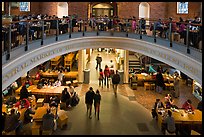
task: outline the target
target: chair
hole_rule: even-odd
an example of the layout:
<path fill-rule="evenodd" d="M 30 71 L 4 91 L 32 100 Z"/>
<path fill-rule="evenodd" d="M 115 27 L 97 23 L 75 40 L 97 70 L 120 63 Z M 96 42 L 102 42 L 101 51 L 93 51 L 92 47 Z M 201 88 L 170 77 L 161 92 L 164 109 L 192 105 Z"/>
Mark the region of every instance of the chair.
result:
<path fill-rule="evenodd" d="M 39 98 L 37 101 L 36 107 L 42 107 L 44 104 L 44 98 Z"/>
<path fill-rule="evenodd" d="M 73 85 L 74 87 L 78 87 L 78 80 L 73 80 Z"/>
<path fill-rule="evenodd" d="M 67 112 L 63 110 L 59 110 L 61 111 L 58 111 L 58 116 L 59 118 L 57 120 L 58 126 L 62 129 L 64 125 L 67 125 L 68 121 L 68 117 L 66 113 Z"/>
<path fill-rule="evenodd" d="M 144 86 L 145 90 L 150 90 L 150 84 L 146 82 L 145 81 Z"/>

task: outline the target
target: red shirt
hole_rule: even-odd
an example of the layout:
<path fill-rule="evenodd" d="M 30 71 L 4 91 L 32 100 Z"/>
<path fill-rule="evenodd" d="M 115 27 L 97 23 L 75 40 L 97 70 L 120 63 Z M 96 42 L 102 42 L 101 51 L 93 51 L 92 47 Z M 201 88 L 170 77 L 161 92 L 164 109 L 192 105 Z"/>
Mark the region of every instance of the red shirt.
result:
<path fill-rule="evenodd" d="M 190 104 L 187 103 L 187 101 L 183 104 L 182 108 L 186 110 L 191 109 L 193 111 L 194 111 L 194 107 Z"/>
<path fill-rule="evenodd" d="M 22 99 L 26 101 L 24 105 L 24 108 L 29 108 L 30 107 L 30 103 L 26 98 Z M 21 105 L 21 101 L 18 101 L 15 105 L 15 107 L 19 107 Z"/>

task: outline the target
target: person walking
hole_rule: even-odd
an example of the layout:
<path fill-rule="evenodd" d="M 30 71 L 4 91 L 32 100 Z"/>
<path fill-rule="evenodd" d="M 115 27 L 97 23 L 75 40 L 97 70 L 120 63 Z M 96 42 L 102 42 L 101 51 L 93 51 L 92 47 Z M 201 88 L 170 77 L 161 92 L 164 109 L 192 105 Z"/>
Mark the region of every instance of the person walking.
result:
<path fill-rule="evenodd" d="M 113 74 L 112 80 L 113 88 L 115 96 L 117 96 L 117 87 L 120 81 L 120 74 L 119 76 L 118 71 L 117 69 L 115 74 Z"/>
<path fill-rule="evenodd" d="M 102 69 L 100 69 L 99 76 L 99 88 L 101 85 L 103 89 L 103 84 L 104 74 Z"/>
<path fill-rule="evenodd" d="M 95 93 L 95 91 L 94 93 L 92 86 L 91 88 L 90 86 L 89 91 L 86 92 L 85 97 L 85 103 L 87 107 L 87 115 L 88 113 L 90 120 L 92 117 L 91 116 L 92 110 L 92 106 Z"/>
<path fill-rule="evenodd" d="M 109 65 L 105 65 L 104 73 L 105 77 L 104 81 L 105 79 L 104 84 L 106 85 L 107 83 L 107 88 L 109 88 L 108 77 L 109 79 L 110 74 L 110 70 L 108 66 Z"/>
<path fill-rule="evenodd" d="M 96 71 L 98 68 L 98 66 L 100 71 L 101 67 L 102 58 L 99 53 L 96 58 L 97 65 L 96 66 Z"/>
<path fill-rule="evenodd" d="M 97 112 L 97 117 L 99 121 L 99 118 L 100 106 L 101 96 L 99 91 L 97 88 L 96 93 L 94 96 L 94 103 L 95 115 L 95 117 Z"/>

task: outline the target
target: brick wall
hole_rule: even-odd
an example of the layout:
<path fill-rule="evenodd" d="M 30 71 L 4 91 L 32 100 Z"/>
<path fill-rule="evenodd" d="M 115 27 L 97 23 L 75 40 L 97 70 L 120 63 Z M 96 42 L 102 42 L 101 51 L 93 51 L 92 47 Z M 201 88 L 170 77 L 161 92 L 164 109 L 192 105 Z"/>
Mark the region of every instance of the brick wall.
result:
<path fill-rule="evenodd" d="M 180 19 L 178 18 L 182 16 L 184 20 L 188 18 L 193 18 L 196 16 L 200 16 L 201 14 L 201 2 L 189 2 L 189 14 L 185 15 L 186 14 L 177 14 L 176 9 L 177 11 L 177 6 L 176 2 L 147 2 L 150 6 L 150 18 L 152 19 L 165 18 L 172 17 L 176 20 Z M 12 8 L 11 10 L 11 14 L 16 15 L 35 14 L 39 14 L 37 13 L 52 15 L 57 15 L 57 6 L 58 2 L 31 2 L 31 12 L 21 12 L 20 13 L 19 8 Z M 137 19 L 139 16 L 139 6 L 140 2 L 117 2 L 118 11 L 117 12 L 119 17 L 123 18 L 127 18 L 131 16 L 135 16 Z M 68 14 L 70 15 L 77 14 L 79 18 L 87 18 L 88 16 L 88 6 L 89 2 L 68 2 Z M 8 3 L 6 3 L 5 8 L 5 13 L 9 14 L 8 13 Z"/>
<path fill-rule="evenodd" d="M 167 13 L 168 17 L 172 17 L 176 20 L 180 19 L 178 18 L 181 17 L 185 20 L 190 18 L 194 19 L 195 16 L 200 16 L 201 14 L 201 4 L 203 3 L 199 2 L 189 2 L 189 14 L 177 14 L 177 3 L 175 2 L 168 2 L 167 7 Z"/>
<path fill-rule="evenodd" d="M 68 5 L 68 11 L 69 15 L 77 14 L 79 18 L 87 18 L 88 16 L 88 6 L 89 2 L 70 2 Z"/>

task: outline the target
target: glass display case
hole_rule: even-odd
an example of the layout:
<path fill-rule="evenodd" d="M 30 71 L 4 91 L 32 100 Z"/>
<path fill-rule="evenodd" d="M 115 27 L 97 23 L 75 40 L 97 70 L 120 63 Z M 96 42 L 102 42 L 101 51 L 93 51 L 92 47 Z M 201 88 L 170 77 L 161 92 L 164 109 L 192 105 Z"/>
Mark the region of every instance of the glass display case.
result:
<path fill-rule="evenodd" d="M 198 99 L 201 101 L 202 101 L 202 87 L 199 83 L 194 80 L 193 83 L 193 95 Z"/>

